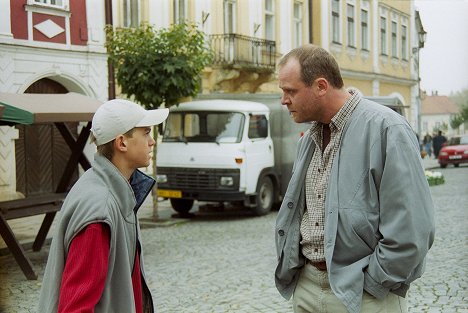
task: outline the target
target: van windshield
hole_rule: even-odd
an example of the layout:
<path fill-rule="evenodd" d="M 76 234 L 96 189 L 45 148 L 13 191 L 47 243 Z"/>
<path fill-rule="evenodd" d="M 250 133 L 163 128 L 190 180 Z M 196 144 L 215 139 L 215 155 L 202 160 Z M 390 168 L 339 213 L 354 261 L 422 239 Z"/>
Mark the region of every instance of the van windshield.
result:
<path fill-rule="evenodd" d="M 241 141 L 245 118 L 243 114 L 231 112 L 215 112 L 193 111 L 191 112 L 171 112 L 166 122 L 163 138 L 163 142 L 206 142 L 227 143 L 237 143 Z"/>

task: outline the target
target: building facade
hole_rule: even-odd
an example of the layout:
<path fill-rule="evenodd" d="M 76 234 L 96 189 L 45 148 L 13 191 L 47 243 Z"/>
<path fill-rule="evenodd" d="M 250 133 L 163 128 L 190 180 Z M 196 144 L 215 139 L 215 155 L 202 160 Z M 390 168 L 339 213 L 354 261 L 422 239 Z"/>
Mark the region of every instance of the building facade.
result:
<path fill-rule="evenodd" d="M 338 61 L 342 70 L 346 86 L 358 88 L 366 96 L 385 96 L 398 98 L 404 106 L 404 115 L 408 120 L 415 130 L 417 130 L 417 100 L 418 82 L 414 64 L 413 50 L 415 13 L 412 1 L 357 0 L 313 1 L 314 5 L 313 42 L 331 51 Z"/>
<path fill-rule="evenodd" d="M 460 125 L 457 129 L 453 129 L 450 122 L 453 118 L 453 117 L 459 113 L 459 108 L 448 96 L 435 94 L 427 95 L 424 91 L 422 94 L 421 117 L 421 134 L 423 135 L 428 134 L 432 136 L 440 130 L 445 135 L 449 137 L 456 135 L 468 133 L 468 129 L 465 128 L 465 124 Z"/>
<path fill-rule="evenodd" d="M 104 2 L 90 0 L 0 0 L 0 88 L 0 92 L 17 93 L 58 93 L 75 92 L 102 100 L 107 100 L 107 58 L 104 46 L 105 36 L 104 30 L 105 20 Z M 35 182 L 31 181 L 34 176 L 31 172 L 26 175 L 28 169 L 43 168 L 45 172 L 53 173 L 55 168 L 62 166 L 59 160 L 41 160 L 37 156 L 39 147 L 53 147 L 55 155 L 60 155 L 61 147 L 66 144 L 58 139 L 52 125 L 36 125 L 32 131 L 26 131 L 22 126 L 0 126 L 0 139 L 2 146 L 0 157 L 0 200 L 13 199 L 29 194 L 53 191 L 54 185 L 44 187 L 39 178 Z M 79 125 L 70 125 L 76 129 Z"/>
<path fill-rule="evenodd" d="M 341 66 L 346 86 L 358 88 L 364 95 L 395 98 L 403 107 L 403 113 L 415 130 L 419 131 L 419 92 L 418 53 L 421 46 L 417 35 L 416 14 L 413 1 L 367 0 L 226 0 L 219 1 L 201 0 L 177 0 L 155 1 L 119 0 L 114 12 L 120 25 L 136 25 L 143 20 L 160 27 L 167 27 L 171 24 L 186 20 L 197 23 L 206 34 L 215 54 L 215 61 L 203 73 L 203 93 L 231 92 L 240 93 L 279 92 L 276 79 L 275 66 L 279 58 L 291 49 L 309 42 L 319 45 L 332 52 Z"/>
<path fill-rule="evenodd" d="M 214 62 L 202 72 L 202 93 L 279 93 L 276 70 L 277 60 L 288 51 L 305 43 L 313 43 L 331 51 L 341 65 L 346 87 L 356 87 L 366 96 L 395 98 L 403 107 L 403 113 L 415 130 L 420 126 L 418 98 L 419 83 L 415 47 L 420 47 L 417 34 L 414 1 L 366 0 L 119 0 L 95 1 L 91 0 L 0 0 L 0 92 L 39 92 L 56 93 L 73 91 L 102 100 L 108 99 L 107 59 L 104 46 L 106 20 L 116 27 L 135 27 L 144 21 L 159 27 L 168 27 L 172 24 L 187 21 L 195 23 L 206 33 L 207 42 L 215 53 Z M 24 139 L 20 129 L 9 126 L 0 126 L 0 140 L 4 147 L 0 159 L 0 194 L 15 194 L 18 180 L 15 147 L 20 149 Z"/>

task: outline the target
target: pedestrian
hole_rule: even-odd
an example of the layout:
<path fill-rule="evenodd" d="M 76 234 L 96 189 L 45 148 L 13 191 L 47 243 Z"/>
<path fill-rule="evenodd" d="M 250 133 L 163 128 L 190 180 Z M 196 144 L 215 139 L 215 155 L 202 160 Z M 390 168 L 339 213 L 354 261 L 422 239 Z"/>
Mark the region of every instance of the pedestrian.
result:
<path fill-rule="evenodd" d="M 310 127 L 300 139 L 291 179 L 276 221 L 276 243 L 278 263 L 275 273 L 276 286 L 283 297 L 289 299 L 292 295 L 294 312 L 406 312 L 405 296 L 411 282 L 422 275 L 426 255 L 433 242 L 434 232 L 433 204 L 421 161 L 418 142 L 411 127 L 403 117 L 386 107 L 365 99 L 357 89 L 346 90 L 336 60 L 325 49 L 312 45 L 306 45 L 289 51 L 279 62 L 279 86 L 283 92 L 281 101 L 288 109 L 294 121 L 298 123 L 310 123 Z"/>
<path fill-rule="evenodd" d="M 433 149 L 435 157 L 436 158 L 438 158 L 439 153 L 443 145 L 447 140 L 447 138 L 446 137 L 442 135 L 442 131 L 440 129 L 437 134 L 433 139 L 432 145 L 433 143 Z"/>
<path fill-rule="evenodd" d="M 426 134 L 423 138 L 423 143 L 424 149 L 429 157 L 433 156 L 432 155 L 432 150 L 431 152 L 432 146 L 432 138 L 427 132 Z"/>
<path fill-rule="evenodd" d="M 51 246 L 43 280 L 38 311 L 42 313 L 59 312 L 153 312 L 153 302 L 146 280 L 143 265 L 143 256 L 137 212 L 155 183 L 154 179 L 137 169 L 149 165 L 155 142 L 151 135 L 151 126 L 161 124 L 168 116 L 168 109 L 146 110 L 132 102 L 120 99 L 107 101 L 97 109 L 92 121 L 92 139 L 98 147 L 92 167 L 83 174 L 68 193 L 61 210 L 61 214 Z"/>

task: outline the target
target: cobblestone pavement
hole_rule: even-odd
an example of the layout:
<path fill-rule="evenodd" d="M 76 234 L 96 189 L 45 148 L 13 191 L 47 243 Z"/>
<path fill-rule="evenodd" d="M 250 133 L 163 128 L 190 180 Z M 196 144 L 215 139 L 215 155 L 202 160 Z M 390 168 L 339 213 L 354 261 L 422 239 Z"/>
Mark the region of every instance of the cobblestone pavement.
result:
<path fill-rule="evenodd" d="M 197 312 L 201 313 L 218 312 L 291 312 L 291 304 L 280 297 L 274 286 L 273 275 L 276 260 L 273 233 L 276 212 L 260 217 L 233 211 L 222 213 L 210 210 L 196 213 L 194 218 L 187 220 L 173 219 L 166 200 L 161 205 L 161 217 L 164 223 L 152 223 L 147 220 L 150 210 L 142 211 L 142 231 L 146 270 L 150 287 L 153 293 L 157 312 Z M 431 187 L 436 209 L 437 234 L 434 246 L 430 251 L 425 274 L 411 286 L 408 296 L 409 312 L 468 312 L 468 216 L 468 185 L 466 181 L 468 166 L 457 168 L 435 169 L 445 176 L 446 184 Z M 0 256 L 0 312 L 11 313 L 33 312 L 37 302 L 48 249 L 46 246 L 41 252 L 27 252 L 40 276 L 38 281 L 27 281 L 10 255 Z"/>

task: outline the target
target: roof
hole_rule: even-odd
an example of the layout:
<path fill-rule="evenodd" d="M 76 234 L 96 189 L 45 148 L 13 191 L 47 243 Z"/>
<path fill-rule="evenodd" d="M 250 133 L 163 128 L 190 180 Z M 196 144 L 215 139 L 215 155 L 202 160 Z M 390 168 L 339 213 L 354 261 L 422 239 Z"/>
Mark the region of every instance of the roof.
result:
<path fill-rule="evenodd" d="M 171 107 L 170 110 L 171 112 L 184 111 L 188 111 L 190 110 L 195 111 L 208 110 L 212 111 L 214 110 L 218 111 L 235 112 L 244 112 L 261 111 L 265 112 L 269 111 L 268 107 L 262 103 L 249 101 L 235 100 L 231 100 L 218 99 L 214 100 L 206 100 L 186 102 Z"/>
<path fill-rule="evenodd" d="M 451 101 L 449 97 L 445 96 L 434 95 L 432 96 L 426 96 L 422 98 L 421 105 L 421 115 L 444 114 L 455 114 L 459 113 L 459 107 L 452 101 Z"/>
<path fill-rule="evenodd" d="M 76 93 L 56 94 L 27 94 L 5 93 L 0 93 L 0 105 L 4 105 L 3 116 L 0 116 L 0 124 L 28 124 L 54 122 L 68 122 L 91 121 L 95 112 L 102 102 L 96 99 Z"/>

